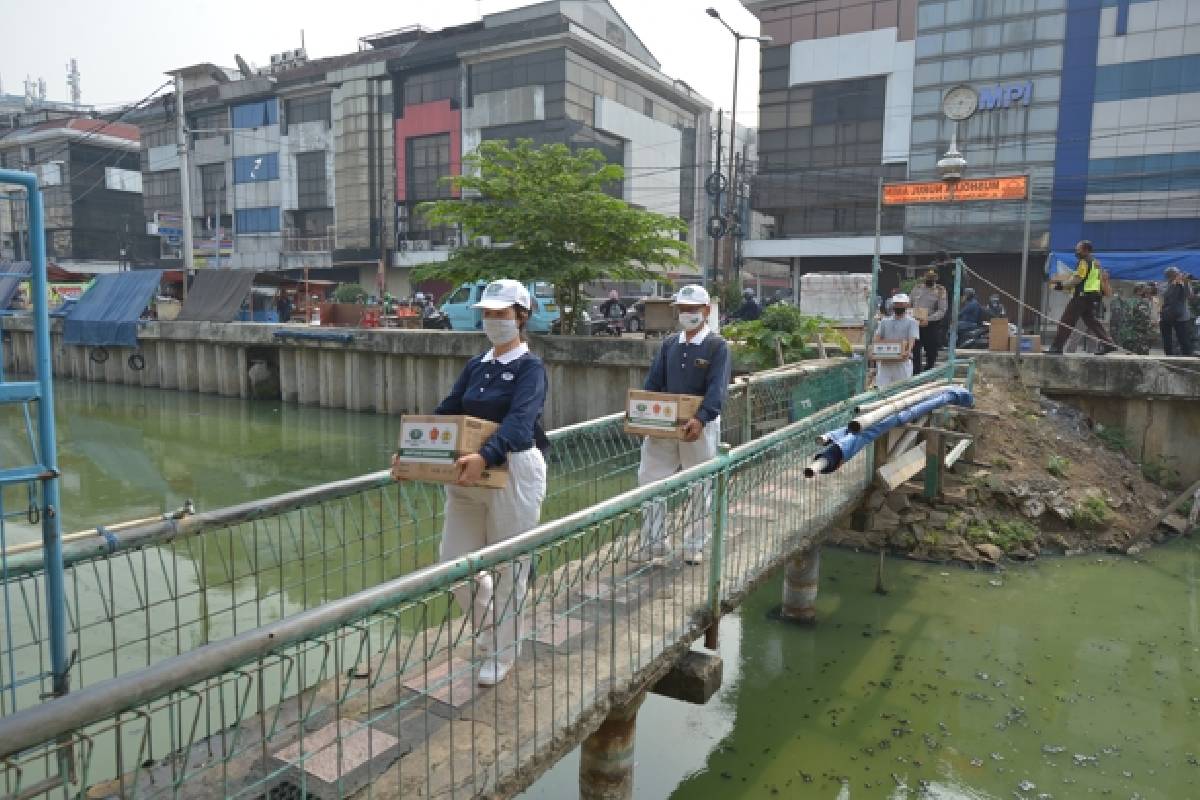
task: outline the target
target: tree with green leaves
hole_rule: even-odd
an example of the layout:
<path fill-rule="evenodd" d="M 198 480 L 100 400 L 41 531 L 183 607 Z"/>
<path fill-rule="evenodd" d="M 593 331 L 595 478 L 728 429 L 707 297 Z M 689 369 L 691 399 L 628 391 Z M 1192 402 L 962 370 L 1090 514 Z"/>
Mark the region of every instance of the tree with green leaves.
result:
<path fill-rule="evenodd" d="M 476 152 L 464 157 L 463 174 L 450 179 L 464 197 L 423 204 L 419 210 L 431 224 L 458 225 L 471 243 L 454 251 L 446 262 L 423 265 L 413 272 L 416 280 L 443 279 L 457 284 L 505 277 L 523 281 L 540 280 L 553 283 L 563 318 L 562 331 L 572 332 L 582 309 L 583 285 L 599 279 L 650 280 L 659 277 L 649 268 L 689 264 L 690 247 L 678 237 L 688 229 L 681 219 L 636 208 L 604 191 L 624 179 L 623 167 L 608 163 L 598 150 L 590 148 L 574 152 L 562 143 L 535 147 L 531 140 L 521 139 L 513 145 L 503 141 L 485 141 Z M 490 237 L 491 246 L 473 244 L 478 237 Z"/>

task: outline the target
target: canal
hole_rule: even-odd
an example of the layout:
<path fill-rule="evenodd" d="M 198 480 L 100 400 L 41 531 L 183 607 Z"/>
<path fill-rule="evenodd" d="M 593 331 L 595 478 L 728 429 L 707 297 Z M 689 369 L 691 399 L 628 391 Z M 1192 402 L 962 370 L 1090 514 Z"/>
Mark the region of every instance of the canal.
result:
<path fill-rule="evenodd" d="M 726 685 L 706 707 L 693 707 L 651 696 L 638 718 L 636 795 L 645 798 L 1066 798 L 1094 796 L 1164 798 L 1200 797 L 1200 546 L 1186 539 L 1135 558 L 1100 556 L 1052 559 L 994 574 L 906 562 L 888 562 L 886 596 L 873 594 L 875 558 L 839 551 L 825 552 L 817 628 L 795 628 L 773 620 L 777 581 L 758 591 L 721 626 Z M 110 385 L 57 383 L 65 531 L 173 510 L 190 497 L 203 510 L 380 469 L 393 446 L 396 418 Z M 563 760 L 525 794 L 530 798 L 565 798 L 575 794 L 577 758 Z M 0 458 L 12 465 L 21 455 L 23 421 L 5 417 L 0 435 Z M 9 522 L 10 545 L 35 537 L 33 527 Z M 21 507 L 21 495 L 9 492 L 5 508 Z"/>

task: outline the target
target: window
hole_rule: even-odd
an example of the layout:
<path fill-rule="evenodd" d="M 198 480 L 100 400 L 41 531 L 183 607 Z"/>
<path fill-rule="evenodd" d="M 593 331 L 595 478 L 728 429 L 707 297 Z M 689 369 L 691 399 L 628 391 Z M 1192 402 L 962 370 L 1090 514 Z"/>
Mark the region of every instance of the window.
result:
<path fill-rule="evenodd" d="M 202 194 L 202 215 L 207 216 L 218 216 L 224 213 L 226 190 L 226 175 L 224 163 L 199 166 Z"/>
<path fill-rule="evenodd" d="M 296 169 L 298 188 L 298 207 L 304 209 L 311 208 L 316 209 L 329 207 L 326 173 L 326 155 L 325 150 L 296 154 Z"/>
<path fill-rule="evenodd" d="M 146 148 L 151 148 L 170 145 L 173 146 L 177 144 L 177 133 L 173 125 L 164 125 L 151 128 L 141 128 L 141 141 Z"/>
<path fill-rule="evenodd" d="M 148 172 L 143 175 L 143 195 L 151 206 L 161 205 L 164 198 L 166 199 L 166 204 L 177 207 L 180 203 L 180 178 L 178 170 L 166 170 L 157 172 Z"/>
<path fill-rule="evenodd" d="M 285 112 L 282 132 L 286 133 L 287 126 L 309 122 L 323 122 L 327 129 L 331 124 L 331 102 L 329 93 L 285 100 Z"/>
<path fill-rule="evenodd" d="M 240 156 L 234 159 L 234 180 L 236 184 L 252 183 L 279 179 L 278 155 L 274 152 L 260 155 Z"/>
<path fill-rule="evenodd" d="M 460 69 L 456 66 L 408 75 L 404 79 L 403 88 L 404 106 L 413 105 L 447 99 L 451 100 L 453 105 L 457 105 L 460 99 Z"/>
<path fill-rule="evenodd" d="M 449 134 L 436 134 L 430 136 L 414 137 L 407 140 L 406 176 L 408 185 L 408 198 L 413 201 L 423 201 L 450 197 L 450 187 L 440 179 L 450 175 Z"/>
<path fill-rule="evenodd" d="M 280 207 L 265 207 L 263 208 L 256 208 L 236 209 L 236 215 L 235 225 L 238 234 L 272 233 L 280 231 Z"/>
<path fill-rule="evenodd" d="M 240 105 L 232 107 L 232 128 L 254 128 L 278 124 L 278 103 L 274 98 Z"/>
<path fill-rule="evenodd" d="M 467 303 L 470 299 L 471 293 L 471 286 L 461 286 L 443 302 L 447 304 L 458 305 Z"/>
<path fill-rule="evenodd" d="M 225 135 L 217 129 L 228 128 L 228 112 L 226 108 L 222 107 L 196 112 L 188 116 L 189 127 L 195 139 L 216 137 Z"/>

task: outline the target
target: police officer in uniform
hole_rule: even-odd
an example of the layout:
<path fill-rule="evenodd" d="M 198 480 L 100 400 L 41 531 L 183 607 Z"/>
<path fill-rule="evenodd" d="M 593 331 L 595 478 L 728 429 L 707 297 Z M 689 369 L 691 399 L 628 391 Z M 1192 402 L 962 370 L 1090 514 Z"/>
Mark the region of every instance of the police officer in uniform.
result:
<path fill-rule="evenodd" d="M 440 415 L 464 414 L 498 423 L 500 428 L 478 451 L 458 458 L 459 480 L 447 488 L 440 556 L 446 562 L 525 532 L 537 526 L 547 487 L 547 472 L 543 452 L 550 446 L 541 422 L 548 384 L 544 363 L 530 351 L 524 337 L 532 306 L 528 290 L 517 280 L 499 280 L 489 284 L 475 307 L 482 310 L 483 331 L 494 347 L 469 361 L 448 395 L 434 411 Z M 454 591 L 457 601 L 474 623 L 478 644 L 486 656 L 478 676 L 479 685 L 492 686 L 505 679 L 519 655 L 524 618 L 523 606 L 529 567 L 527 558 L 497 566 L 493 581 L 484 576 Z M 506 487 L 497 489 L 474 486 L 486 468 L 506 465 L 510 476 Z"/>

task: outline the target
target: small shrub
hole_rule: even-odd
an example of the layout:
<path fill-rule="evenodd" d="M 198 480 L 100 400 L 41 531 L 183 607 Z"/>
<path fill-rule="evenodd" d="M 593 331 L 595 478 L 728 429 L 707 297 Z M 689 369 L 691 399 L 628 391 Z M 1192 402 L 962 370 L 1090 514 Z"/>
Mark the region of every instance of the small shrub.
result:
<path fill-rule="evenodd" d="M 967 527 L 964 535 L 968 542 L 975 544 L 992 542 L 993 538 L 993 533 L 990 527 L 985 524 L 977 524 L 973 523 Z"/>
<path fill-rule="evenodd" d="M 1171 466 L 1168 459 L 1160 455 L 1142 464 L 1141 471 L 1144 478 L 1150 482 L 1165 488 L 1179 488 L 1182 476 L 1179 470 Z"/>
<path fill-rule="evenodd" d="M 361 285 L 355 284 L 343 284 L 338 286 L 334 292 L 334 298 L 337 303 L 356 303 L 365 302 L 368 297 L 368 292 Z"/>
<path fill-rule="evenodd" d="M 1089 495 L 1076 503 L 1072 511 L 1072 523 L 1078 528 L 1086 530 L 1098 530 L 1104 528 L 1112 518 L 1112 511 L 1105 499 L 1098 495 Z"/>
<path fill-rule="evenodd" d="M 1097 424 L 1095 431 L 1096 435 L 1106 447 L 1115 451 L 1122 452 L 1128 451 L 1129 447 L 1129 441 L 1126 432 L 1122 428 L 1114 426 L 1105 426 Z"/>
<path fill-rule="evenodd" d="M 994 468 L 1007 470 L 1012 468 L 1009 461 L 1002 457 L 997 457 L 992 459 L 991 463 Z"/>
<path fill-rule="evenodd" d="M 1070 462 L 1067 458 L 1056 455 L 1050 455 L 1047 464 L 1046 471 L 1050 474 L 1061 479 L 1066 478 L 1070 467 Z"/>
<path fill-rule="evenodd" d="M 994 542 L 1007 552 L 1032 543 L 1036 541 L 1038 532 L 1033 525 L 1023 520 L 1001 520 L 995 524 Z"/>

